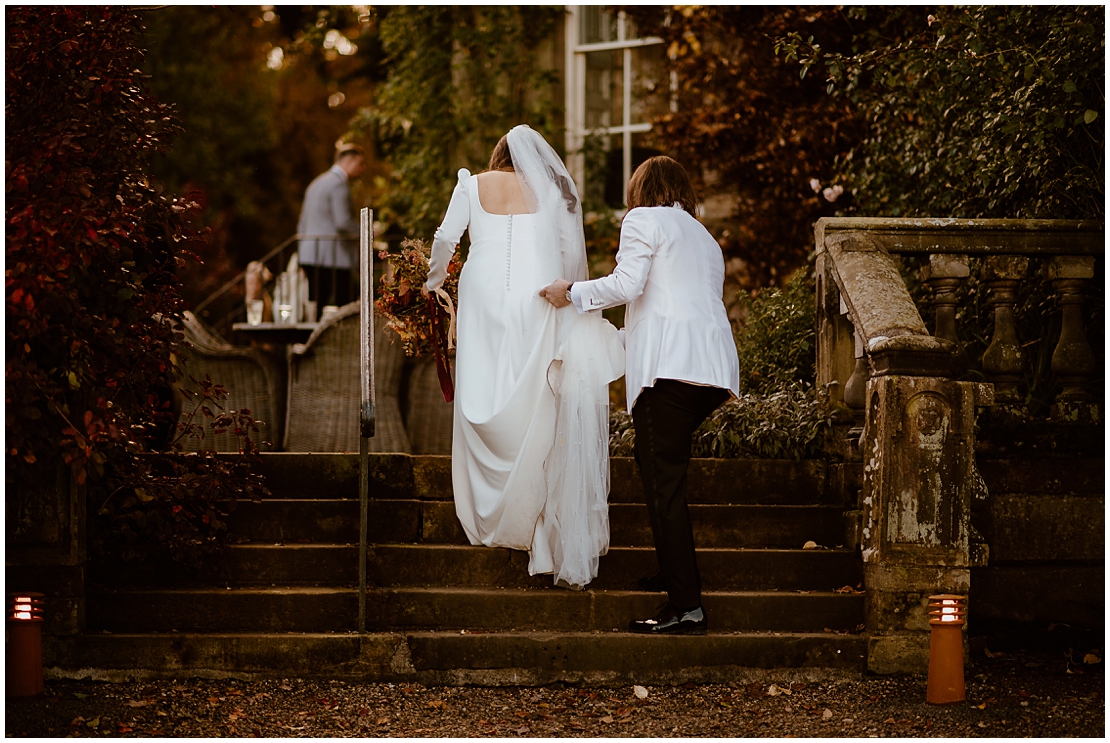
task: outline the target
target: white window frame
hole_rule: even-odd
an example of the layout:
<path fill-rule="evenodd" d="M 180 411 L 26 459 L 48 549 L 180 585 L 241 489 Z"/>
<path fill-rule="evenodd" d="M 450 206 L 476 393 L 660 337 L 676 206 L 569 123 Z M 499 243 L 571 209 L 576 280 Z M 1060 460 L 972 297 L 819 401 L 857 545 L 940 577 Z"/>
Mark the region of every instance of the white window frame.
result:
<path fill-rule="evenodd" d="M 626 38 L 631 25 L 623 10 L 617 14 L 617 40 L 598 43 L 580 43 L 581 5 L 567 6 L 566 57 L 567 82 L 565 86 L 567 166 L 581 193 L 585 187 L 585 163 L 582 151 L 586 136 L 596 133 L 622 137 L 622 200 L 626 206 L 628 184 L 631 174 L 632 148 L 632 134 L 651 131 L 651 122 L 630 123 L 632 116 L 632 49 L 665 43 L 660 37 Z M 611 50 L 623 50 L 622 117 L 622 125 L 601 128 L 587 131 L 585 122 L 586 68 L 586 53 Z"/>

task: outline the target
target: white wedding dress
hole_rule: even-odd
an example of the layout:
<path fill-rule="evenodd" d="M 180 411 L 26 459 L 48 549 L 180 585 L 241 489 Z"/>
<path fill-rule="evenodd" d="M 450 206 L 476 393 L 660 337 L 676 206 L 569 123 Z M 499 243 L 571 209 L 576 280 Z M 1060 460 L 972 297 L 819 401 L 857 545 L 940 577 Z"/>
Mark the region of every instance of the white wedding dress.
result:
<path fill-rule="evenodd" d="M 537 293 L 556 278 L 585 279 L 584 257 L 568 261 L 551 234 L 561 226 L 542 205 L 532 213 L 507 215 L 486 213 L 478 196 L 477 178 L 462 169 L 451 203 L 434 242 L 428 286 L 434 289 L 441 285 L 446 263 L 466 228 L 472 243 L 460 277 L 457 317 L 456 389 L 452 453 L 453 489 L 458 517 L 471 543 L 529 551 L 529 574 L 552 573 L 557 584 L 581 589 L 597 575 L 598 558 L 608 550 L 608 383 L 624 374 L 624 353 L 617 331 L 597 313 L 580 315 L 571 308 L 555 309 Z M 569 244 L 581 243 L 578 235 Z"/>

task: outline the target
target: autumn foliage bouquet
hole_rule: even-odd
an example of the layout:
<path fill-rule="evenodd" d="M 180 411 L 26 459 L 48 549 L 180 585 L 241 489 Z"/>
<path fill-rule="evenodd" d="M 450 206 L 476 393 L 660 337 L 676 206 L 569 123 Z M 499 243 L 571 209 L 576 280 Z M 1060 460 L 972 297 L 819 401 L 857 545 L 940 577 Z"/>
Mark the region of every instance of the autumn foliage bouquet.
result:
<path fill-rule="evenodd" d="M 391 268 L 382 276 L 375 305 L 378 313 L 385 318 L 386 325 L 397 333 L 407 356 L 418 356 L 434 353 L 431 306 L 420 290 L 427 280 L 430 263 L 430 247 L 421 238 L 403 240 L 400 254 L 380 252 L 379 259 L 388 260 Z M 441 288 L 450 296 L 452 308 L 457 305 L 459 278 L 462 262 L 455 257 L 448 264 L 447 276 Z"/>

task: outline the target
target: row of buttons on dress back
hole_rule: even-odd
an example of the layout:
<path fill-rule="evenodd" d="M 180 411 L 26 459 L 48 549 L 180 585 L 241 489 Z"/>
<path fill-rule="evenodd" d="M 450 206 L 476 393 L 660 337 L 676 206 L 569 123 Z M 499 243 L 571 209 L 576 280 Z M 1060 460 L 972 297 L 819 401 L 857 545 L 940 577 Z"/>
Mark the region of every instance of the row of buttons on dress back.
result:
<path fill-rule="evenodd" d="M 506 290 L 510 290 L 511 267 L 512 245 L 512 230 L 513 214 L 508 215 L 507 236 L 507 246 L 506 269 Z"/>

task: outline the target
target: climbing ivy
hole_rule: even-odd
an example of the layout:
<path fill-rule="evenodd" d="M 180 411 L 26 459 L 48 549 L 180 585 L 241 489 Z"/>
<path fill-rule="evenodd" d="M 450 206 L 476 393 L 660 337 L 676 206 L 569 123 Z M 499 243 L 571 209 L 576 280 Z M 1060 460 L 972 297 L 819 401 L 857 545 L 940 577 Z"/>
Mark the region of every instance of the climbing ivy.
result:
<path fill-rule="evenodd" d="M 444 215 L 460 166 L 476 172 L 484 167 L 495 144 L 511 127 L 524 122 L 543 134 L 558 149 L 561 144 L 556 127 L 558 74 L 555 69 L 554 27 L 562 12 L 560 8 L 525 6 L 402 6 L 380 11 L 380 38 L 389 72 L 373 106 L 363 110 L 351 124 L 355 136 L 371 134 L 392 166 L 392 173 L 380 187 L 383 195 L 378 218 L 413 236 L 429 238 Z"/>

